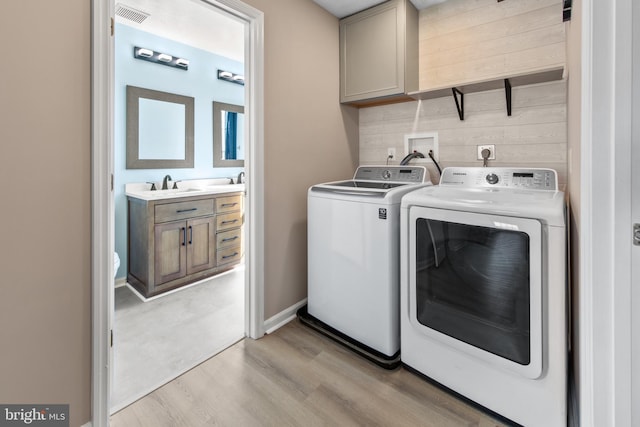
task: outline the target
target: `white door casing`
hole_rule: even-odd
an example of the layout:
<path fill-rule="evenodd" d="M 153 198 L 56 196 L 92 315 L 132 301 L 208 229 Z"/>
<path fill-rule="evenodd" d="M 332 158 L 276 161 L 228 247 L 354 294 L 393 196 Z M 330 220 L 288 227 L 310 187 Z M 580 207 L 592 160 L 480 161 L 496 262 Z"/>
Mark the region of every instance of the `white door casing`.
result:
<path fill-rule="evenodd" d="M 631 137 L 631 208 L 632 224 L 640 224 L 640 26 L 634 25 L 632 31 L 632 83 L 631 94 L 632 98 L 631 113 L 632 122 Z M 631 406 L 632 410 L 631 417 L 631 425 L 640 425 L 640 374 L 640 245 L 631 244 L 631 264 L 632 268 L 631 275 L 631 337 L 632 341 L 631 348 Z M 640 22 L 640 5 L 637 1 L 632 3 L 632 22 Z"/>
<path fill-rule="evenodd" d="M 112 30 L 114 22 L 114 0 L 92 0 L 91 17 L 91 90 L 92 197 L 92 298 L 91 304 L 92 326 L 92 360 L 91 401 L 92 407 L 91 426 L 96 427 L 108 426 L 110 410 L 109 400 L 111 376 L 111 340 L 113 300 L 114 206 L 112 185 L 113 173 L 113 119 L 114 45 Z M 245 169 L 247 173 L 247 202 L 245 212 L 245 225 L 247 232 L 246 248 L 245 311 L 245 335 L 255 339 L 264 335 L 264 164 L 264 108 L 264 16 L 262 12 L 238 0 L 200 0 L 237 16 L 246 22 L 245 29 L 245 132 L 247 136 Z"/>
<path fill-rule="evenodd" d="M 632 184 L 637 186 L 637 173 L 632 166 L 632 151 L 636 157 L 637 148 L 632 150 L 632 127 L 638 126 L 632 114 L 632 107 L 638 101 L 637 89 L 632 84 L 632 45 L 633 13 L 638 19 L 635 0 L 618 0 L 614 2 L 603 2 L 596 0 L 582 0 L 582 29 L 581 176 L 580 235 L 579 342 L 580 372 L 577 380 L 580 402 L 580 425 L 589 426 L 611 425 L 620 426 L 638 425 L 632 418 L 637 416 L 637 392 L 632 396 L 632 383 L 639 383 L 632 367 L 637 358 L 631 351 L 639 345 L 631 339 L 635 333 L 637 296 L 633 290 L 634 280 L 638 282 L 638 254 L 632 246 Z"/>

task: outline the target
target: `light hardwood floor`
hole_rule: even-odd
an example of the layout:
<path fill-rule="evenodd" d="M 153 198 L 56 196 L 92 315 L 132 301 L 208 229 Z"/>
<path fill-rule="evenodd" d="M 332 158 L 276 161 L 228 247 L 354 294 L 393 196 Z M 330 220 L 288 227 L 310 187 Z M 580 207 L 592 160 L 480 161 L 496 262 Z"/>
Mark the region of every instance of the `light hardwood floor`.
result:
<path fill-rule="evenodd" d="M 111 427 L 155 426 L 179 426 L 183 427 L 216 425 L 229 426 L 499 426 L 503 424 L 402 368 L 392 371 L 386 371 L 352 353 L 294 320 L 274 333 L 256 341 L 245 339 L 112 416 Z"/>

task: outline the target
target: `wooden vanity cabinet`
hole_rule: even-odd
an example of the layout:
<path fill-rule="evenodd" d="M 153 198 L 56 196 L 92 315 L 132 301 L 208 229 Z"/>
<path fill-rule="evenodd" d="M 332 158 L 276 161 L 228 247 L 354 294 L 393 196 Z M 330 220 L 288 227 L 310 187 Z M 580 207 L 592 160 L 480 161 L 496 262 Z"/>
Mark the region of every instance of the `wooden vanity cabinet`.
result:
<path fill-rule="evenodd" d="M 215 217 L 205 217 L 184 221 L 176 221 L 155 225 L 154 234 L 155 252 L 154 256 L 155 282 L 156 286 L 185 276 L 215 267 Z"/>
<path fill-rule="evenodd" d="M 236 264 L 242 256 L 242 225 L 243 221 L 242 198 L 237 196 L 228 196 L 216 198 L 216 261 L 219 266 Z"/>
<path fill-rule="evenodd" d="M 409 99 L 406 94 L 418 89 L 418 12 L 409 0 L 391 0 L 340 20 L 340 102 L 363 106 L 373 103 L 382 103 Z"/>
<path fill-rule="evenodd" d="M 243 193 L 226 193 L 222 195 L 194 196 L 178 199 L 167 199 L 146 201 L 133 197 L 128 197 L 128 221 L 129 225 L 128 242 L 128 282 L 144 295 L 148 297 L 206 278 L 228 269 L 239 263 L 242 257 L 242 224 L 243 220 L 242 205 Z"/>

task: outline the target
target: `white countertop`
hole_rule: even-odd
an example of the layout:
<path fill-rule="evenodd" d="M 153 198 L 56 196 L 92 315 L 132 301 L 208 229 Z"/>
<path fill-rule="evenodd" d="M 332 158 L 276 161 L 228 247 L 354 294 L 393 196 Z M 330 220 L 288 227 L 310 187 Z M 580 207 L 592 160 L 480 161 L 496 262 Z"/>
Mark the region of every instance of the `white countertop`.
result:
<path fill-rule="evenodd" d="M 230 178 L 213 178 L 209 179 L 200 179 L 177 181 L 177 189 L 173 189 L 173 181 L 168 182 L 169 189 L 165 190 L 161 190 L 162 182 L 155 182 L 156 190 L 150 190 L 152 184 L 148 183 L 129 183 L 125 184 L 125 195 L 147 201 L 165 199 L 172 199 L 213 194 L 219 194 L 245 191 L 245 184 L 230 184 Z"/>

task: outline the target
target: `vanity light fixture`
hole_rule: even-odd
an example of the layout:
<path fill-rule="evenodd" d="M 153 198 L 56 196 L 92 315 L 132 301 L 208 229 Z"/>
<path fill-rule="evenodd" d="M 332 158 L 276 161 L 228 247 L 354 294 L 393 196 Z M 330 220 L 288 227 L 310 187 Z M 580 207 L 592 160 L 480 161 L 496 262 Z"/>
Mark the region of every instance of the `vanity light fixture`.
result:
<path fill-rule="evenodd" d="M 147 57 L 152 57 L 154 52 L 152 50 L 144 48 L 138 48 L 137 51 L 137 55 L 139 56 L 149 58 Z"/>
<path fill-rule="evenodd" d="M 218 70 L 218 79 L 227 81 L 233 83 L 244 85 L 244 75 L 234 74 L 233 73 L 228 71 Z"/>
<path fill-rule="evenodd" d="M 172 67 L 177 68 L 184 70 L 188 70 L 189 60 L 182 58 L 178 58 L 172 55 L 151 50 L 152 49 L 137 47 L 137 45 L 134 49 L 134 58 L 143 60 Z"/>

